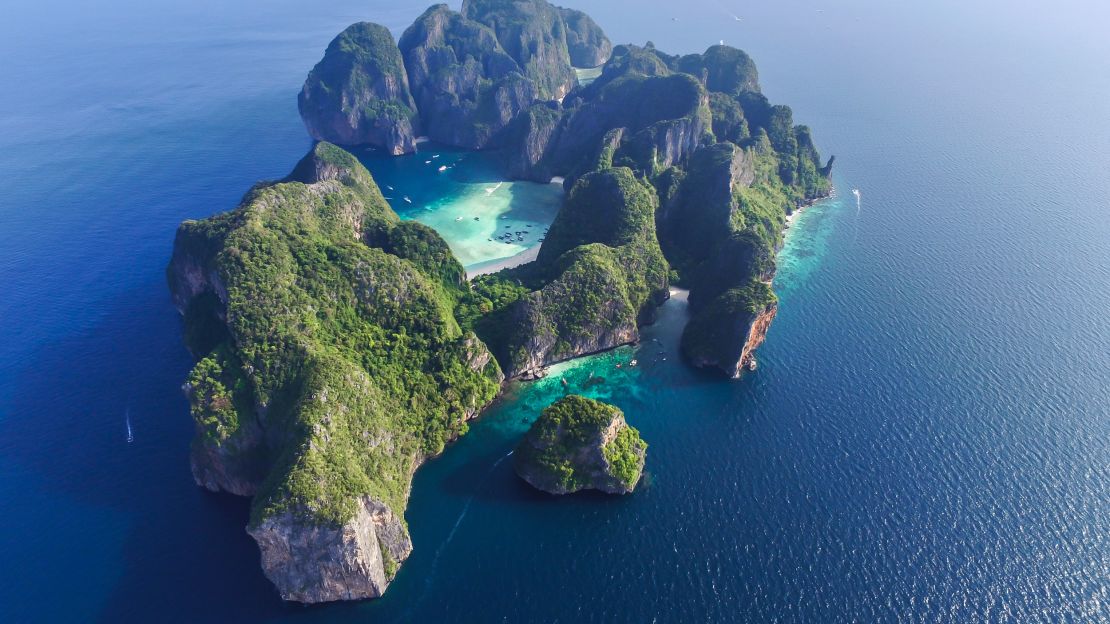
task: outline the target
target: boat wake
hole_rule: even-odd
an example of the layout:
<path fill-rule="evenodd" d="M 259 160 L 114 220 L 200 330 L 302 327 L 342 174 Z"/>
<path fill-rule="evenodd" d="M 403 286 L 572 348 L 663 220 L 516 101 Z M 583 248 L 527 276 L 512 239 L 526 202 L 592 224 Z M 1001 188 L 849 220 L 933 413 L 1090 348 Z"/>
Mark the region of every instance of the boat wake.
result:
<path fill-rule="evenodd" d="M 133 442 L 134 438 L 130 418 L 130 413 L 128 407 L 125 411 L 125 417 L 126 431 L 127 437 L 126 439 L 129 444 Z"/>
<path fill-rule="evenodd" d="M 488 195 L 491 195 L 499 189 L 505 183 L 501 182 L 498 182 L 495 186 L 486 188 L 485 190 Z"/>
<path fill-rule="evenodd" d="M 440 545 L 435 554 L 428 573 L 425 585 L 425 591 L 430 587 L 435 575 L 439 560 L 444 550 L 451 542 L 461 524 L 465 518 L 475 498 L 482 490 L 487 480 L 502 463 L 514 453 L 510 450 L 508 453 L 497 460 L 482 478 L 473 494 L 468 498 L 456 520 L 443 543 Z"/>

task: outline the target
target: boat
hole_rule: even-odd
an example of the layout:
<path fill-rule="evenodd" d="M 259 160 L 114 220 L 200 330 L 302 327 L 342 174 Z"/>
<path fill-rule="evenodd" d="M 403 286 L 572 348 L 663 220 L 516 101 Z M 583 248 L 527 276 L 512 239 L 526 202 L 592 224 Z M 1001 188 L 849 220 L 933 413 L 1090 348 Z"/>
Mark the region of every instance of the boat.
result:
<path fill-rule="evenodd" d="M 630 367 L 634 367 L 638 365 L 638 360 L 634 359 L 630 361 L 629 364 Z"/>
<path fill-rule="evenodd" d="M 756 359 L 753 357 L 751 358 L 750 358 L 747 364 L 747 367 L 749 371 L 755 371 L 757 368 L 757 363 Z"/>
<path fill-rule="evenodd" d="M 411 199 L 407 196 L 404 196 L 403 199 L 406 202 L 410 204 L 412 204 L 413 203 Z"/>
<path fill-rule="evenodd" d="M 464 218 L 461 216 L 457 216 L 455 220 L 457 222 L 462 220 Z"/>
<path fill-rule="evenodd" d="M 440 166 L 438 170 L 438 171 L 442 172 L 447 170 L 447 166 Z"/>

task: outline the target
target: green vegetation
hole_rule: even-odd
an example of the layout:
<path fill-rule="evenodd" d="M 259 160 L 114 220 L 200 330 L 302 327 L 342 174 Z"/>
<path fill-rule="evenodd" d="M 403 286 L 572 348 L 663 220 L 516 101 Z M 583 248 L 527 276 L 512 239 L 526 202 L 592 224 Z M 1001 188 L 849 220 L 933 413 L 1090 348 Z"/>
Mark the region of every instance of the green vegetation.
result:
<path fill-rule="evenodd" d="M 610 492 L 631 491 L 639 480 L 647 447 L 636 430 L 625 423 L 622 412 L 614 406 L 577 395 L 568 395 L 544 409 L 516 450 L 514 459 L 518 473 L 536 487 L 555 493 L 567 493 L 587 489 L 599 489 Z M 604 436 L 611 427 L 617 427 L 616 435 L 605 444 Z"/>
<path fill-rule="evenodd" d="M 379 541 L 379 546 L 383 562 L 384 573 L 387 580 L 391 581 L 396 575 L 398 564 L 387 548 Z"/>
<path fill-rule="evenodd" d="M 188 376 L 186 387 L 190 400 L 191 412 L 200 435 L 206 441 L 220 446 L 240 430 L 240 414 L 248 414 L 252 404 L 250 390 L 239 363 L 229 348 L 224 344 L 212 351 L 209 355 L 198 362 Z"/>
<path fill-rule="evenodd" d="M 638 431 L 628 425 L 619 431 L 615 438 L 603 447 L 603 453 L 610 467 L 611 474 L 621 482 L 629 490 L 634 489 L 641 476 L 643 465 L 643 459 L 648 445 L 640 437 Z"/>
<path fill-rule="evenodd" d="M 415 103 L 409 91 L 407 75 L 400 53 L 388 29 L 378 24 L 360 22 L 350 26 L 337 36 L 328 47 L 323 58 L 312 70 L 299 97 L 299 109 L 311 133 L 318 138 L 353 144 L 369 143 L 383 146 L 397 154 L 414 148 L 415 129 L 419 124 Z"/>
<path fill-rule="evenodd" d="M 440 452 L 445 443 L 465 430 L 465 420 L 492 399 L 499 389 L 500 372 L 473 334 L 463 331 L 453 315 L 454 303 L 469 296 L 454 259 L 434 231 L 399 222 L 366 171 L 352 156 L 333 146 L 321 144 L 299 165 L 289 181 L 258 188 L 232 213 L 182 225 L 174 260 L 189 256 L 214 269 L 227 291 L 226 314 L 229 339 L 199 361 L 189 379 L 195 414 L 205 438 L 219 445 L 236 435 L 238 422 L 256 419 L 265 431 L 273 462 L 254 502 L 252 522 L 285 510 L 318 521 L 342 523 L 353 514 L 357 498 L 368 494 L 388 504 L 398 516 L 403 514 L 411 472 L 422 457 Z M 362 239 L 383 243 L 383 249 L 368 246 Z"/>
<path fill-rule="evenodd" d="M 657 202 L 653 188 L 624 167 L 590 173 L 577 181 L 552 225 L 535 263 L 480 282 L 485 289 L 495 285 L 504 305 L 490 304 L 491 313 L 474 324 L 478 334 L 489 344 L 509 376 L 521 373 L 537 355 L 547 361 L 557 361 L 609 346 L 605 340 L 627 342 L 641 319 L 649 316 L 666 295 L 669 268 L 655 237 L 654 216 Z"/>

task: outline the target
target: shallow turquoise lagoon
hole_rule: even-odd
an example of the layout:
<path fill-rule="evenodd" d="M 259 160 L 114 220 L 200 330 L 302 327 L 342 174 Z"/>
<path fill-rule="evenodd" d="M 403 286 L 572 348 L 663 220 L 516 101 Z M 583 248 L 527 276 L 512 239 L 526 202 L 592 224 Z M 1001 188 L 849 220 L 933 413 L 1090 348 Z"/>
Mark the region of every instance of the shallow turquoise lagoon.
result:
<path fill-rule="evenodd" d="M 478 152 L 465 152 L 429 143 L 421 143 L 417 153 L 397 158 L 375 149 L 360 149 L 355 152 L 371 172 L 392 207 L 403 219 L 414 219 L 439 231 L 464 267 L 471 273 L 530 250 L 538 246 L 561 204 L 564 190 L 559 180 L 549 184 L 504 180 L 492 155 Z"/>

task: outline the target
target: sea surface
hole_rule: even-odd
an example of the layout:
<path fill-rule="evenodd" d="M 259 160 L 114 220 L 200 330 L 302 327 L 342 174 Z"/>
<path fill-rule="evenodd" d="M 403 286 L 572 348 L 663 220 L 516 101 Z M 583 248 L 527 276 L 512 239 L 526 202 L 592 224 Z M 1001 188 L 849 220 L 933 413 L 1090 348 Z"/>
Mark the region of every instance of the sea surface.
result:
<path fill-rule="evenodd" d="M 721 40 L 751 52 L 771 100 L 790 104 L 826 154 L 836 154 L 837 197 L 806 210 L 791 229 L 775 282 L 782 303 L 755 373 L 735 382 L 690 370 L 675 357 L 686 305 L 677 291 L 639 345 L 564 365 L 545 381 L 512 387 L 463 439 L 417 472 L 407 516 L 416 549 L 383 600 L 311 607 L 283 604 L 260 572 L 258 550 L 246 533 L 247 501 L 203 492 L 192 483 L 187 460 L 192 427 L 180 386 L 190 364 L 163 278 L 177 223 L 231 209 L 256 180 L 283 177 L 311 145 L 296 113 L 295 93 L 331 38 L 352 21 L 377 20 L 399 34 L 425 7 L 406 0 L 291 2 L 8 0 L 0 11 L 0 373 L 0 622 L 75 622 L 1110 622 L 1110 79 L 1110 5 L 1092 0 L 895 3 L 878 0 L 720 2 L 711 0 L 567 1 L 590 12 L 616 42 L 647 42 L 676 53 L 699 51 Z M 649 444 L 645 481 L 634 495 L 553 498 L 531 491 L 513 476 L 509 453 L 538 410 L 565 391 L 584 392 L 617 403 Z M 391 162 L 361 154 L 381 183 L 404 184 L 398 211 L 443 230 L 470 266 L 527 245 L 488 246 L 489 222 L 510 215 L 514 233 L 549 221 L 552 188 L 500 187 L 479 158 L 442 150 L 440 160 L 473 158 L 472 176 L 415 160 Z"/>

